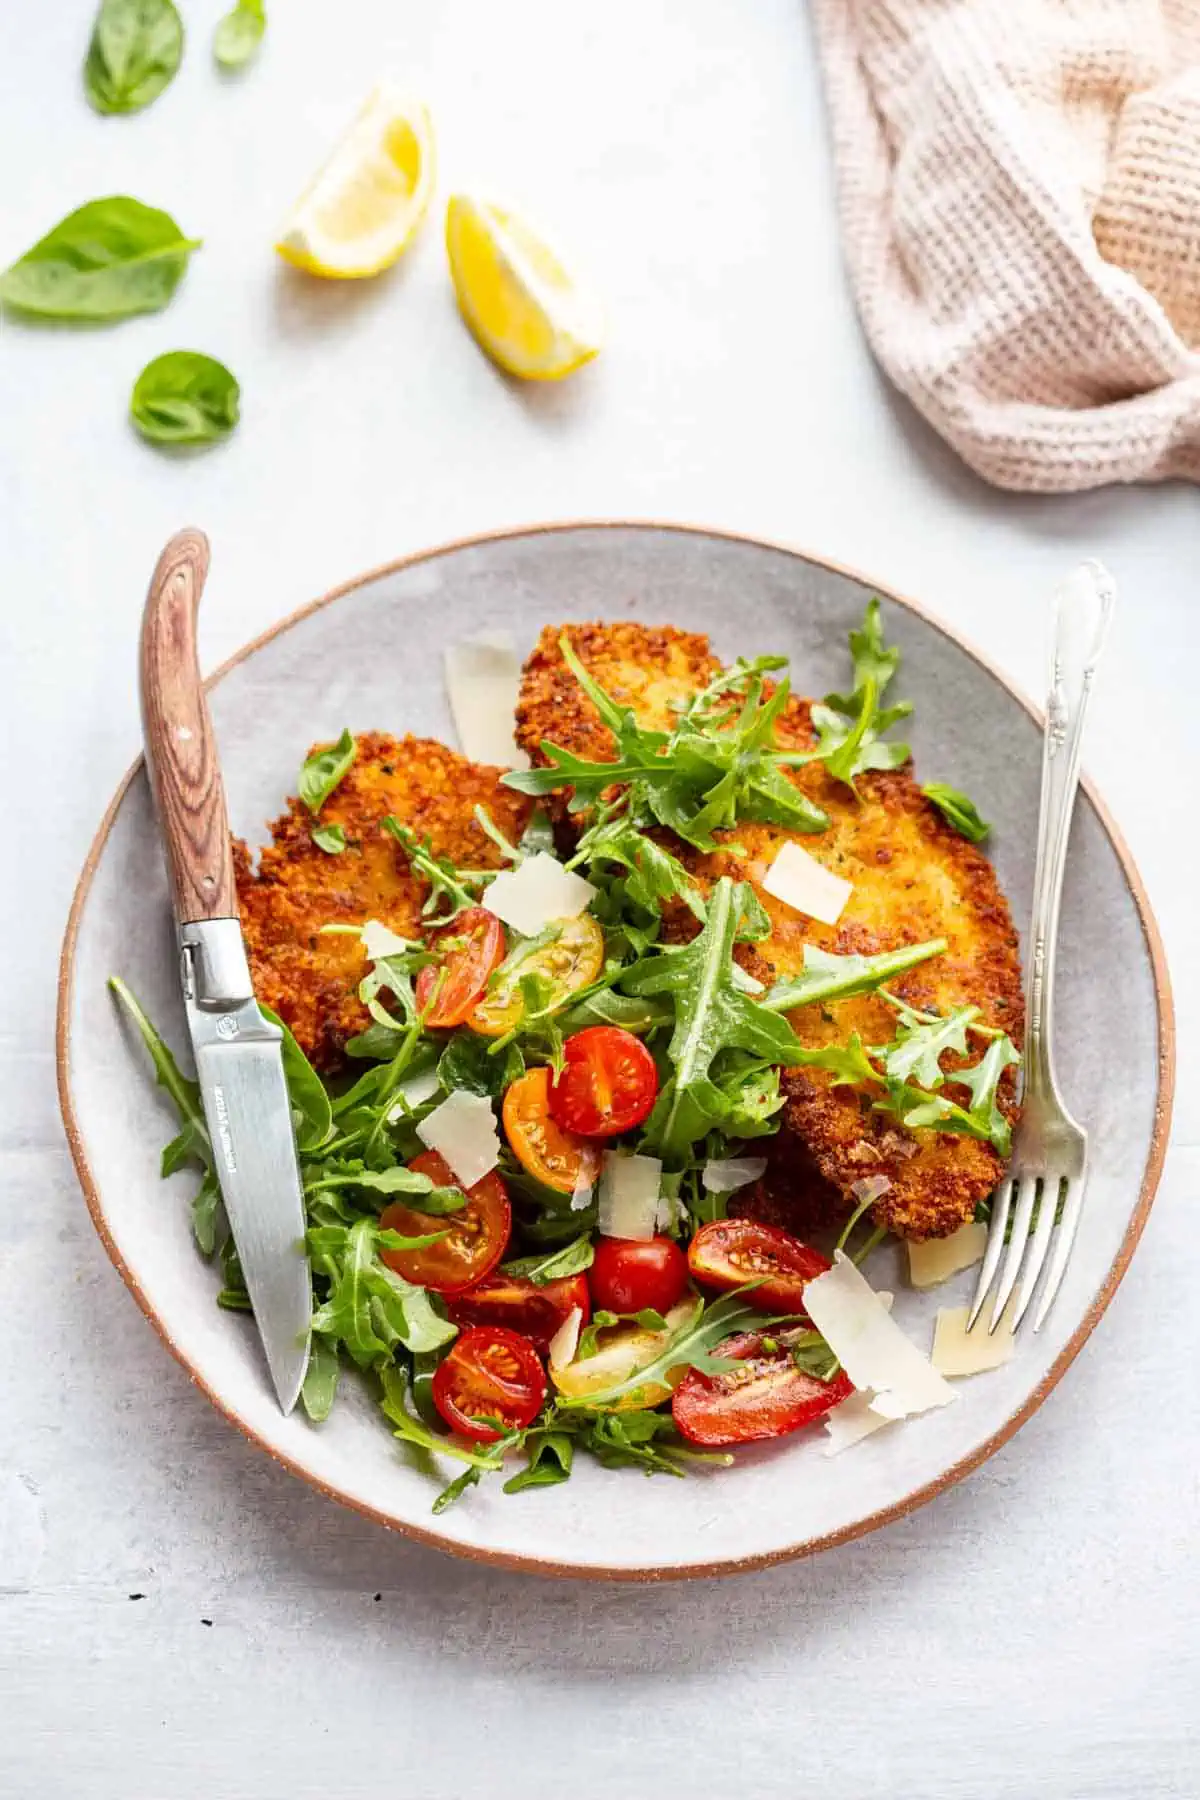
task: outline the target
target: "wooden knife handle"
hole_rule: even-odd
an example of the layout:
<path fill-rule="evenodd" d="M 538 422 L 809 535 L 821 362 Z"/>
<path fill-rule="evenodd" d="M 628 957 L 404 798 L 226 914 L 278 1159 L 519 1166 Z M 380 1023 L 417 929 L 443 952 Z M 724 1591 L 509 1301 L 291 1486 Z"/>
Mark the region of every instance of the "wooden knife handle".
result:
<path fill-rule="evenodd" d="M 177 924 L 239 916 L 226 806 L 211 718 L 200 681 L 196 642 L 196 616 L 209 564 L 209 545 L 203 533 L 190 528 L 177 534 L 162 552 L 152 578 L 143 615 L 140 648 L 140 682 L 146 760 L 165 847 Z"/>

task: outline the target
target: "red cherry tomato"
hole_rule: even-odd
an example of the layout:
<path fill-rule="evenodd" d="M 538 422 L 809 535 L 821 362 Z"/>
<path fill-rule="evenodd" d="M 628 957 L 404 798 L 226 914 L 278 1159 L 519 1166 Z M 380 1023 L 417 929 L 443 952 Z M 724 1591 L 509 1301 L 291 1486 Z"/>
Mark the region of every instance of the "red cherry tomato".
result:
<path fill-rule="evenodd" d="M 423 1010 L 432 998 L 432 1006 L 426 1017 L 426 1025 L 440 1029 L 461 1026 L 488 988 L 489 977 L 503 959 L 506 947 L 500 920 L 480 906 L 466 909 L 440 933 L 434 947 L 445 945 L 444 959 L 419 970 L 414 988 L 418 1007 Z"/>
<path fill-rule="evenodd" d="M 498 1270 L 479 1284 L 449 1300 L 447 1309 L 453 1322 L 466 1326 L 501 1326 L 527 1336 L 540 1351 L 547 1352 L 551 1339 L 575 1307 L 581 1311 L 581 1325 L 585 1325 L 591 1317 L 591 1304 L 587 1281 L 583 1273 L 538 1285 L 527 1279 Z"/>
<path fill-rule="evenodd" d="M 564 1047 L 565 1067 L 549 1088 L 550 1116 L 565 1129 L 586 1137 L 605 1137 L 622 1133 L 643 1122 L 652 1111 L 659 1087 L 655 1061 L 641 1040 L 618 1026 L 588 1027 L 569 1038 Z"/>
<path fill-rule="evenodd" d="M 489 1174 L 467 1191 L 467 1207 L 451 1214 L 434 1216 L 398 1200 L 389 1205 L 380 1217 L 380 1227 L 409 1237 L 444 1231 L 447 1235 L 421 1250 L 380 1250 L 381 1260 L 409 1281 L 444 1294 L 458 1293 L 488 1276 L 504 1254 L 511 1230 L 511 1209 L 505 1184 L 496 1174 Z M 429 1150 L 413 1160 L 408 1167 L 428 1176 L 437 1187 L 458 1186 L 451 1168 L 438 1153 Z"/>
<path fill-rule="evenodd" d="M 747 1282 L 768 1278 L 746 1295 L 747 1304 L 774 1313 L 803 1315 L 803 1291 L 808 1282 L 832 1267 L 823 1255 L 780 1228 L 738 1217 L 703 1225 L 690 1242 L 687 1261 L 692 1275 L 700 1285 L 726 1292 Z"/>
<path fill-rule="evenodd" d="M 434 1374 L 431 1388 L 433 1401 L 444 1420 L 455 1432 L 479 1442 L 493 1442 L 503 1434 L 494 1425 L 479 1422 L 484 1418 L 498 1421 L 504 1432 L 525 1427 L 535 1419 L 545 1397 L 547 1384 L 544 1370 L 531 1341 L 515 1331 L 491 1326 L 471 1328 L 457 1338 Z"/>
<path fill-rule="evenodd" d="M 672 1395 L 672 1415 L 679 1432 L 692 1443 L 713 1447 L 727 1446 L 783 1436 L 821 1417 L 855 1391 L 849 1379 L 841 1369 L 827 1383 L 797 1367 L 788 1348 L 759 1333 L 745 1333 L 726 1339 L 713 1354 L 738 1361 L 738 1369 L 709 1376 L 691 1368 Z"/>
<path fill-rule="evenodd" d="M 688 1265 L 682 1250 L 672 1239 L 659 1236 L 646 1242 L 602 1237 L 597 1240 L 588 1279 L 596 1309 L 622 1314 L 635 1314 L 648 1307 L 665 1314 L 682 1298 L 688 1287 Z"/>

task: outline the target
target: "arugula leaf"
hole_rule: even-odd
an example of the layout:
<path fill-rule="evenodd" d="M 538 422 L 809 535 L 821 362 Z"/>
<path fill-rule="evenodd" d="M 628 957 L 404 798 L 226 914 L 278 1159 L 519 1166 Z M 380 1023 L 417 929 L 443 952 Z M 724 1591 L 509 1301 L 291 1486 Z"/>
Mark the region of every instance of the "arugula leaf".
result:
<path fill-rule="evenodd" d="M 333 1118 L 330 1098 L 323 1083 L 284 1020 L 265 1004 L 260 1003 L 260 1010 L 265 1018 L 280 1029 L 283 1035 L 282 1052 L 283 1068 L 293 1112 L 297 1117 L 297 1144 L 302 1151 L 314 1151 L 326 1142 L 333 1132 Z"/>
<path fill-rule="evenodd" d="M 547 1430 L 540 1432 L 531 1432 L 526 1440 L 527 1466 L 503 1484 L 503 1493 L 514 1494 L 527 1489 L 559 1484 L 570 1477 L 573 1459 L 574 1445 L 572 1437 L 563 1430 Z"/>
<path fill-rule="evenodd" d="M 435 1312 L 428 1293 L 377 1260 L 378 1228 L 375 1219 L 362 1218 L 342 1231 L 340 1245 L 335 1242 L 338 1227 L 324 1227 L 312 1246 L 315 1266 L 330 1276 L 330 1293 L 313 1314 L 313 1330 L 344 1344 L 353 1361 L 366 1368 L 387 1357 L 397 1341 L 410 1350 L 431 1350 L 455 1337 L 457 1328 Z"/>
<path fill-rule="evenodd" d="M 311 841 L 320 849 L 330 855 L 341 854 L 346 849 L 346 840 L 343 827 L 338 823 L 316 827 L 311 832 Z"/>
<path fill-rule="evenodd" d="M 196 445 L 214 442 L 228 435 L 239 421 L 240 388 L 233 374 L 216 359 L 198 352 L 180 350 L 159 355 L 144 368 L 133 387 L 130 414 L 139 433 L 149 441 L 162 444 Z"/>
<path fill-rule="evenodd" d="M 184 33 L 181 18 L 172 0 L 102 0 L 93 28 L 83 73 L 86 95 L 97 112 L 110 115 L 135 112 L 151 104 L 174 78 L 182 57 Z"/>
<path fill-rule="evenodd" d="M 616 1401 L 665 1380 L 669 1372 L 685 1365 L 709 1373 L 722 1373 L 732 1366 L 728 1358 L 714 1356 L 713 1349 L 727 1338 L 743 1330 L 762 1327 L 763 1315 L 734 1293 L 723 1296 L 709 1306 L 699 1305 L 691 1317 L 672 1333 L 659 1353 L 649 1362 L 606 1389 L 593 1391 L 578 1398 L 559 1398 L 559 1411 L 591 1410 L 610 1406 Z"/>
<path fill-rule="evenodd" d="M 340 1374 L 340 1363 L 335 1344 L 323 1335 L 314 1333 L 311 1338 L 308 1364 L 301 1390 L 301 1400 L 308 1418 L 314 1423 L 322 1422 L 329 1416 L 336 1393 Z"/>
<path fill-rule="evenodd" d="M 988 837 L 992 826 L 982 819 L 975 805 L 964 793 L 945 783 L 931 783 L 924 786 L 921 791 L 938 809 L 949 824 L 970 842 L 978 844 Z"/>
<path fill-rule="evenodd" d="M 954 1069 L 946 1079 L 966 1087 L 972 1099 L 967 1110 L 940 1095 L 911 1084 L 891 1088 L 885 1100 L 876 1102 L 876 1109 L 891 1113 L 910 1129 L 930 1127 L 942 1132 L 974 1137 L 991 1143 L 1002 1157 L 1011 1151 L 1011 1126 L 997 1105 L 998 1084 L 1006 1068 L 1020 1064 L 1021 1057 L 1006 1034 L 992 1040 L 979 1063 L 966 1069 Z"/>
<path fill-rule="evenodd" d="M 549 767 L 506 774 L 501 780 L 518 791 L 540 796 L 570 785 L 572 813 L 602 805 L 611 788 L 628 783 L 627 818 L 637 830 L 653 820 L 705 852 L 716 848 L 713 832 L 745 819 L 789 825 L 800 831 L 824 830 L 830 820 L 783 773 L 788 761 L 775 747 L 775 724 L 790 695 L 786 679 L 766 696 L 766 671 L 780 666 L 778 658 L 740 664 L 684 709 L 672 734 L 640 727 L 632 710 L 619 705 L 590 677 L 565 634 L 559 639 L 562 657 L 615 739 L 615 760 L 591 762 L 545 740 L 541 746 Z M 644 861 L 636 867 L 642 895 L 669 877 L 674 887 L 678 877 L 661 866 L 653 872 Z M 614 832 L 611 841 L 631 849 L 630 842 Z M 713 704 L 718 685 L 720 705 Z"/>
<path fill-rule="evenodd" d="M 210 1259 L 215 1249 L 218 1232 L 223 1222 L 222 1198 L 215 1174 L 207 1169 L 199 1188 L 192 1201 L 191 1212 L 193 1233 L 201 1253 Z"/>
<path fill-rule="evenodd" d="M 884 1072 L 889 1083 L 903 1083 L 914 1081 L 930 1089 L 940 1088 L 945 1078 L 940 1063 L 940 1057 L 946 1050 L 965 1055 L 967 1048 L 967 1028 L 979 1015 L 979 1007 L 967 1005 L 955 1009 L 947 1016 L 927 1019 L 906 1007 L 901 1007 L 900 1020 L 895 1037 L 884 1053 Z"/>
<path fill-rule="evenodd" d="M 559 1025 L 567 1038 L 587 1026 L 597 1024 L 617 1025 L 636 1035 L 643 1035 L 673 1022 L 674 1009 L 668 997 L 651 998 L 622 994 L 611 988 L 599 988 L 570 1007 L 560 1018 Z"/>
<path fill-rule="evenodd" d="M 614 864 L 628 871 L 623 893 L 632 903 L 652 913 L 658 913 L 664 903 L 678 896 L 702 923 L 705 915 L 705 904 L 701 890 L 675 856 L 639 829 L 627 815 L 605 818 L 585 832 L 568 866 L 574 868 L 586 862 L 593 877 L 597 864 Z"/>
<path fill-rule="evenodd" d="M 884 646 L 878 598 L 870 600 L 861 626 L 850 634 L 855 686 L 851 694 L 828 694 L 823 705 L 813 705 L 810 716 L 818 735 L 817 752 L 830 774 L 853 789 L 856 777 L 865 771 L 897 768 L 912 755 L 907 744 L 883 742 L 883 733 L 911 713 L 913 707 L 905 701 L 883 709 L 879 704 L 900 663 L 899 648 Z"/>
<path fill-rule="evenodd" d="M 358 744 L 347 727 L 342 732 L 335 744 L 312 752 L 303 764 L 298 777 L 298 795 L 315 818 L 325 802 L 343 779 L 356 759 Z"/>
<path fill-rule="evenodd" d="M 174 220 L 166 213 L 123 195 L 90 202 L 67 216 L 0 275 L 0 302 L 10 309 L 31 316 L 84 322 L 113 321 L 164 308 L 181 280 L 191 253 L 201 242 L 184 238 Z"/>
<path fill-rule="evenodd" d="M 497 1453 L 498 1447 L 471 1449 L 461 1440 L 437 1434 L 410 1412 L 405 1404 L 408 1384 L 402 1372 L 394 1366 L 385 1364 L 378 1370 L 382 1391 L 380 1406 L 385 1415 L 396 1428 L 395 1435 L 400 1439 L 424 1451 L 449 1457 L 479 1471 L 496 1470 L 502 1468 L 502 1456 Z"/>
<path fill-rule="evenodd" d="M 707 1453 L 694 1450 L 681 1439 L 669 1411 L 632 1410 L 602 1414 L 587 1422 L 580 1443 L 607 1469 L 639 1466 L 647 1473 L 662 1473 L 683 1477 L 682 1463 L 704 1463 L 725 1467 L 732 1466 L 733 1455 L 723 1452 Z"/>
<path fill-rule="evenodd" d="M 859 954 L 838 955 L 808 944 L 804 946 L 803 972 L 799 978 L 775 984 L 758 1002 L 767 1011 L 786 1012 L 796 1007 L 869 992 L 935 956 L 943 954 L 949 946 L 946 939 L 940 938 L 915 945 L 868 956 Z"/>
<path fill-rule="evenodd" d="M 249 63 L 257 53 L 266 29 L 266 17 L 264 0 L 235 0 L 234 7 L 218 22 L 213 39 L 213 54 L 219 66 L 228 71 L 240 69 Z"/>
<path fill-rule="evenodd" d="M 594 1248 L 590 1232 L 583 1232 L 566 1246 L 545 1256 L 531 1256 L 507 1262 L 502 1266 L 508 1274 L 525 1278 L 539 1286 L 583 1272 L 593 1264 Z"/>
<path fill-rule="evenodd" d="M 732 985 L 732 954 L 743 901 L 742 886 L 723 876 L 709 894 L 707 923 L 691 944 L 659 953 L 628 972 L 621 985 L 636 995 L 671 994 L 675 1004 L 675 1023 L 667 1054 L 674 1071 L 659 1098 L 647 1127 L 648 1140 L 666 1160 L 685 1156 L 689 1145 L 719 1121 L 727 1107 L 712 1077 L 712 1065 L 719 1051 L 734 1047 L 787 1067 L 802 1060 L 803 1046 L 788 1024 Z"/>
<path fill-rule="evenodd" d="M 111 975 L 108 985 L 136 1027 L 152 1061 L 158 1085 L 164 1088 L 177 1110 L 183 1129 L 163 1153 L 162 1174 L 174 1173 L 189 1158 L 199 1162 L 207 1169 L 212 1169 L 212 1150 L 197 1082 L 183 1076 L 172 1053 L 122 979 Z"/>
<path fill-rule="evenodd" d="M 401 845 L 415 873 L 429 883 L 430 891 L 421 909 L 422 917 L 433 923 L 445 924 L 478 901 L 471 888 L 480 888 L 494 877 L 497 870 L 459 870 L 450 859 L 434 855 L 429 837 L 421 841 L 412 829 L 390 814 L 382 822 L 383 828 Z"/>
<path fill-rule="evenodd" d="M 596 1355 L 600 1347 L 598 1340 L 600 1332 L 622 1323 L 634 1323 L 644 1330 L 661 1331 L 666 1328 L 666 1319 L 657 1309 L 647 1307 L 633 1314 L 620 1314 L 603 1308 L 595 1312 L 587 1326 L 581 1331 L 576 1351 L 576 1360 L 587 1360 Z"/>

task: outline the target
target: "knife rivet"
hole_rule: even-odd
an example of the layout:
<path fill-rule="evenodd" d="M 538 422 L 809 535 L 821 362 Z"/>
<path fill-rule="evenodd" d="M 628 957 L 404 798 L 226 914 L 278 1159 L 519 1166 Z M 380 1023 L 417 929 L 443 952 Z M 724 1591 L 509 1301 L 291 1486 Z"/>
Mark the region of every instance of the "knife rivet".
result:
<path fill-rule="evenodd" d="M 217 1019 L 215 1028 L 218 1036 L 224 1039 L 230 1039 L 238 1035 L 238 1024 L 236 1018 L 226 1015 Z"/>

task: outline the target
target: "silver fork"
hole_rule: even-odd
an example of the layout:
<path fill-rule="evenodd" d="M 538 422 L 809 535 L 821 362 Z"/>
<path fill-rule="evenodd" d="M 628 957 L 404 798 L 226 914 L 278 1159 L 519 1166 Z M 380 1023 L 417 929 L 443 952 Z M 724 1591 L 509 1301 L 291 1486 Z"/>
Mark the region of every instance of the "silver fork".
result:
<path fill-rule="evenodd" d="M 1032 1329 L 1039 1330 L 1062 1283 L 1081 1215 L 1087 1175 L 1088 1136 L 1063 1103 L 1054 1074 L 1052 1028 L 1056 944 L 1069 830 L 1078 784 L 1083 731 L 1096 667 L 1102 652 L 1115 599 L 1115 582 L 1099 562 L 1087 561 L 1062 583 L 1055 597 L 1027 981 L 1022 1116 L 1016 1131 L 1009 1174 L 995 1191 L 987 1246 L 967 1326 L 973 1327 L 1000 1269 L 989 1332 L 998 1327 L 1020 1276 L 1021 1284 L 1011 1320 L 1014 1331 L 1029 1307 L 1053 1239 L 1054 1249 Z M 1030 1230 L 1039 1193 L 1036 1226 Z"/>

